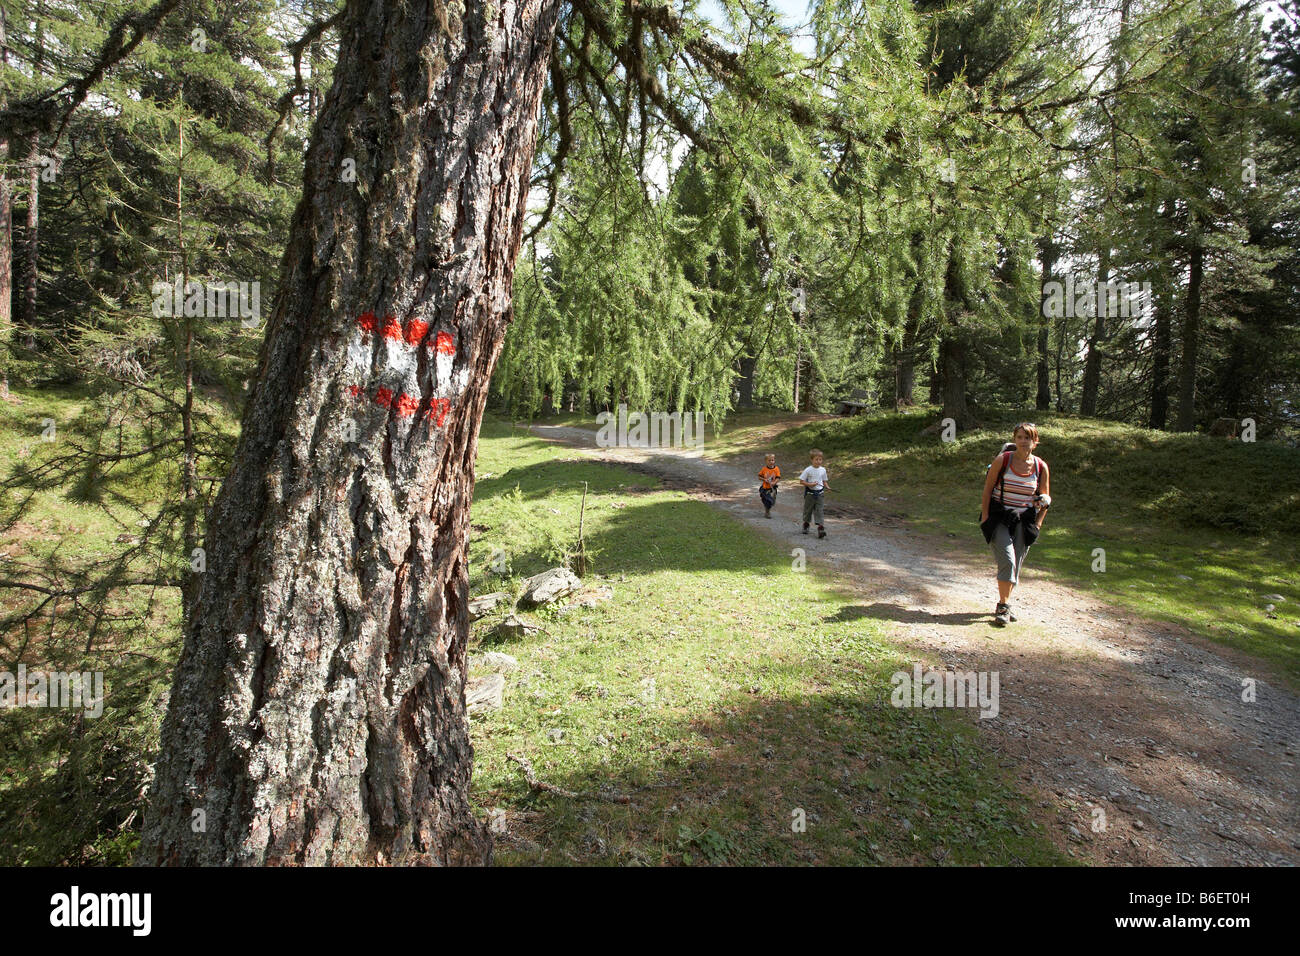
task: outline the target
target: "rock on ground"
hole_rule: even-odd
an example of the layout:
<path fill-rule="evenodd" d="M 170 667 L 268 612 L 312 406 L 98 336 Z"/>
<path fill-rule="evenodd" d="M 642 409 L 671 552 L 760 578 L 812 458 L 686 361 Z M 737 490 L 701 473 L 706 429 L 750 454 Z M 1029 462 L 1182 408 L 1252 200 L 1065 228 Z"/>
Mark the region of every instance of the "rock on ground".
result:
<path fill-rule="evenodd" d="M 524 589 L 521 600 L 528 604 L 539 605 L 551 602 L 573 591 L 581 586 L 582 581 L 567 568 L 557 567 L 540 573 L 529 578 L 524 582 Z"/>
<path fill-rule="evenodd" d="M 466 685 L 466 702 L 468 713 L 472 715 L 490 710 L 499 709 L 502 705 L 505 686 L 505 676 L 499 673 L 494 673 L 471 679 Z"/>
<path fill-rule="evenodd" d="M 612 588 L 606 585 L 602 585 L 592 588 L 585 588 L 579 592 L 566 604 L 564 610 L 581 607 L 588 608 L 596 606 L 599 602 L 610 600 L 613 595 Z"/>
<path fill-rule="evenodd" d="M 471 670 L 475 671 L 493 673 L 506 673 L 518 668 L 518 660 L 511 655 L 494 651 L 490 651 L 471 658 L 470 663 Z"/>
<path fill-rule="evenodd" d="M 509 595 L 504 592 L 493 592 L 472 598 L 469 603 L 469 613 L 471 621 L 476 621 L 495 610 L 503 601 L 508 601 Z"/>
<path fill-rule="evenodd" d="M 510 614 L 498 624 L 494 631 L 499 636 L 511 638 L 520 638 L 528 636 L 539 631 L 540 627 L 514 614 Z"/>

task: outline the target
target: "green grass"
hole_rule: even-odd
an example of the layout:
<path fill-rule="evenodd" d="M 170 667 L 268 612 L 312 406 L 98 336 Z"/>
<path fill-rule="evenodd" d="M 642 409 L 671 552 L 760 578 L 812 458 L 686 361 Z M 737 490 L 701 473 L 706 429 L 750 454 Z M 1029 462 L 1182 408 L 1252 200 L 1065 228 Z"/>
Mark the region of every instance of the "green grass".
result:
<path fill-rule="evenodd" d="M 179 644 L 180 593 L 171 588 L 150 586 L 86 591 L 45 605 L 27 624 L 18 623 L 0 633 L 0 669 L 13 672 L 21 661 L 31 669 L 102 671 L 109 705 L 99 719 L 82 720 L 76 710 L 16 709 L 0 713 L 0 865 L 127 864 L 136 841 L 141 797 L 161 722 L 160 704 Z M 15 390 L 19 403 L 0 402 L 0 457 L 6 464 L 0 502 L 0 580 L 14 579 L 54 588 L 84 587 L 115 573 L 128 576 L 162 574 L 187 560 L 179 547 L 145 547 L 114 572 L 115 561 L 139 542 L 141 514 L 155 514 L 155 504 L 175 483 L 179 456 L 171 452 L 111 464 L 87 455 L 79 463 L 30 483 L 18 477 L 70 453 L 73 446 L 112 453 L 121 434 L 127 449 L 141 436 L 113 408 L 82 389 Z M 41 597 L 10 589 L 0 597 L 0 619 L 30 606 Z M 162 528 L 159 540 L 167 541 L 171 529 Z"/>
<path fill-rule="evenodd" d="M 898 710 L 888 705 L 889 675 L 911 663 L 882 638 L 881 624 L 852 613 L 854 601 L 828 580 L 793 570 L 790 558 L 724 515 L 635 473 L 568 458 L 565 450 L 491 420 L 483 428 L 472 518 L 471 585 L 474 592 L 516 587 L 522 577 L 562 560 L 572 551 L 585 480 L 588 582 L 611 586 L 613 598 L 590 609 L 529 614 L 546 630 L 526 639 L 496 644 L 489 619 L 475 625 L 474 648 L 494 647 L 518 656 L 502 709 L 472 721 L 477 760 L 472 792 L 480 810 L 506 809 L 515 838 L 498 841 L 498 863 L 1068 863 L 1011 779 L 1012 768 L 983 749 L 973 712 Z M 135 843 L 145 778 L 178 639 L 178 609 L 170 591 L 133 593 L 108 603 L 116 619 L 85 656 L 82 630 L 4 634 L 7 664 L 106 670 L 111 706 L 99 720 L 78 722 L 72 713 L 40 710 L 0 713 L 0 830 L 6 837 L 1 862 L 126 864 Z M 168 474 L 141 470 L 40 492 L 0 542 L 11 563 L 58 559 L 70 567 L 90 564 L 116 552 L 127 501 L 147 505 Z M 22 463 L 58 452 L 39 443 L 41 418 L 55 417 L 61 438 L 89 442 L 104 434 L 100 410 L 83 394 L 42 392 L 0 412 L 0 451 L 27 450 Z M 508 754 L 530 758 L 540 779 L 582 796 L 534 794 Z M 503 548 L 509 571 L 504 578 L 491 571 L 494 549 Z M 806 831 L 795 833 L 796 810 L 805 814 Z"/>
<path fill-rule="evenodd" d="M 517 588 L 520 578 L 544 568 L 574 544 L 583 483 L 588 485 L 585 527 L 600 583 L 613 587 L 613 599 L 589 609 L 533 615 L 545 632 L 505 643 L 492 640 L 493 617 L 475 625 L 475 649 L 502 649 L 520 660 L 509 677 L 504 707 L 472 722 L 476 756 L 473 796 L 483 812 L 503 808 L 518 839 L 499 840 L 497 858 L 501 864 L 1053 863 L 1067 861 L 1028 815 L 1004 768 L 982 748 L 971 713 L 895 709 L 889 705 L 890 674 L 911 665 L 882 636 L 882 626 L 852 613 L 853 600 L 816 575 L 793 570 L 791 559 L 729 517 L 678 492 L 657 490 L 644 475 L 565 457 L 569 452 L 502 425 L 487 422 L 480 445 L 479 474 L 472 519 L 478 534 L 471 546 L 473 592 Z M 584 795 L 580 798 L 532 793 L 510 753 L 530 759 L 541 781 Z M 497 547 L 509 557 L 510 576 L 503 580 L 489 569 Z M 807 817 L 806 832 L 791 830 L 799 810 Z"/>
<path fill-rule="evenodd" d="M 947 444 L 922 430 L 940 419 L 937 408 L 924 408 L 902 414 L 880 413 L 849 418 L 829 418 L 782 430 L 774 440 L 764 440 L 780 416 L 757 412 L 735 417 L 706 448 L 706 454 L 760 466 L 762 453 L 773 450 L 787 476 L 804 468 L 810 447 L 822 448 L 838 502 L 905 516 L 914 532 L 944 538 L 947 546 L 980 558 L 988 553 L 975 525 L 985 467 L 1024 417 L 1039 424 L 1041 440 L 1037 453 L 1051 466 L 1053 507 L 1029 561 L 1061 581 L 1144 615 L 1173 622 L 1223 645 L 1261 659 L 1293 686 L 1300 682 L 1300 454 L 1300 450 L 1269 442 L 1246 443 L 1198 434 L 1170 434 L 1092 419 L 1027 412 L 999 417 Z M 1097 547 L 1105 550 L 1105 572 L 1093 571 Z M 1266 594 L 1281 594 L 1285 602 L 1265 601 Z"/>

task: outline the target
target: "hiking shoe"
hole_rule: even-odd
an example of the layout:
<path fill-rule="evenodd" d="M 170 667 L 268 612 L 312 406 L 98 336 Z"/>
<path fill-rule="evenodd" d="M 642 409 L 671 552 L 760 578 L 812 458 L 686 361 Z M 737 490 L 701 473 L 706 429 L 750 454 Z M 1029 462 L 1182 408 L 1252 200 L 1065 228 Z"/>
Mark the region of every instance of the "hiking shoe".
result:
<path fill-rule="evenodd" d="M 809 534 L 809 525 L 805 523 L 802 527 L 802 534 Z"/>
<path fill-rule="evenodd" d="M 826 532 L 824 527 L 819 526 L 818 531 L 818 538 L 826 538 L 827 536 Z"/>
<path fill-rule="evenodd" d="M 765 517 L 769 519 L 771 518 L 771 516 L 770 511 L 771 511 L 770 507 L 769 507 L 765 509 Z"/>
<path fill-rule="evenodd" d="M 1012 609 L 1010 605 L 1007 605 L 1007 615 L 1010 622 L 1016 622 L 1017 618 Z"/>
<path fill-rule="evenodd" d="M 1009 622 L 1010 610 L 1009 605 L 1002 603 L 998 603 L 995 608 L 994 625 L 1000 627 L 1004 626 Z"/>

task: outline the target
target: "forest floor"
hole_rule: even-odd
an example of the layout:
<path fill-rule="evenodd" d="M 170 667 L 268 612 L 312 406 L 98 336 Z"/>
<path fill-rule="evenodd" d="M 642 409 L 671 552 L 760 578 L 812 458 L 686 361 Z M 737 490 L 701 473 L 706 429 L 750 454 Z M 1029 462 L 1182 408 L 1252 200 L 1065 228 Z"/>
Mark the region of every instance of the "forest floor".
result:
<path fill-rule="evenodd" d="M 943 534 L 919 533 L 902 518 L 836 494 L 833 469 L 827 507 L 828 539 L 800 533 L 801 494 L 793 477 L 803 465 L 787 461 L 785 485 L 771 520 L 765 519 L 756 494 L 755 463 L 711 460 L 694 451 L 595 447 L 595 432 L 580 427 L 534 425 L 532 434 L 581 448 L 586 457 L 649 473 L 743 522 L 781 556 L 804 548 L 809 569 L 829 574 L 853 601 L 838 616 L 885 627 L 889 640 L 932 667 L 1000 673 L 1000 715 L 976 721 L 984 745 L 1014 762 L 1020 785 L 1037 805 L 1092 822 L 1055 830 L 1055 839 L 1096 863 L 1175 865 L 1300 864 L 1300 774 L 1296 773 L 1295 748 L 1300 736 L 1300 699 L 1265 661 L 1200 638 L 1182 625 L 1154 620 L 1059 582 L 1034 568 L 1036 553 L 1031 550 L 1023 583 L 1013 600 L 1019 621 L 1002 630 L 990 626 L 994 591 L 992 558 L 978 560 Z M 756 430 L 756 439 L 775 439 L 789 421 Z M 1256 699 L 1244 702 L 1243 681 L 1252 681 Z M 1037 550 L 1050 548 L 1050 528 Z"/>
<path fill-rule="evenodd" d="M 538 630 L 512 638 L 493 632 L 505 609 L 473 624 L 471 662 L 496 649 L 514 656 L 501 708 L 472 716 L 475 805 L 496 827 L 498 864 L 843 864 L 1296 863 L 1297 625 L 1296 537 L 1286 515 L 1300 492 L 1292 449 L 1231 447 L 1188 437 L 1131 435 L 1094 420 L 1053 423 L 1049 458 L 1062 478 L 1048 534 L 1031 555 L 1016 626 L 991 629 L 992 566 L 958 491 L 982 470 L 989 433 L 953 446 L 915 439 L 926 412 L 867 421 L 763 413 L 741 416 L 699 456 L 594 449 L 593 431 L 516 428 L 488 417 L 480 435 L 469 550 L 471 592 L 516 591 L 523 576 L 570 561 L 582 514 L 592 603 L 524 612 Z M 117 627 L 89 645 L 79 627 L 0 634 L 1 665 L 105 671 L 110 703 L 99 721 L 49 707 L 0 710 L 0 863 L 129 863 L 161 709 L 179 642 L 179 607 L 172 591 L 151 588 L 114 599 Z M 82 575 L 132 546 L 139 511 L 167 494 L 174 463 L 165 458 L 142 467 L 38 489 L 22 519 L 0 536 L 0 568 L 7 576 L 34 566 Z M 92 444 L 104 433 L 103 410 L 81 393 L 47 390 L 0 410 L 0 458 L 40 462 L 65 446 L 41 441 L 45 418 L 57 420 L 59 438 Z M 772 521 L 763 520 L 754 490 L 755 452 L 772 445 L 789 475 L 810 440 L 828 448 L 833 482 L 828 540 L 798 534 L 799 497 L 788 484 Z M 1216 482 L 1271 475 L 1270 491 L 1225 516 L 1280 531 L 1270 536 L 1190 532 L 1147 511 L 1112 515 L 1106 484 L 1121 479 L 1140 505 L 1164 493 L 1160 470 L 1184 473 L 1183 499 L 1159 498 L 1164 508 L 1235 502 Z M 916 665 L 999 673 L 999 716 L 983 720 L 974 709 L 890 707 L 892 679 Z M 1101 540 L 1112 559 L 1108 574 L 1088 574 L 1089 550 Z M 1272 590 L 1285 598 L 1267 614 L 1256 599 Z M 1245 678 L 1256 680 L 1256 703 L 1240 700 Z M 539 786 L 530 785 L 519 758 L 529 761 Z"/>

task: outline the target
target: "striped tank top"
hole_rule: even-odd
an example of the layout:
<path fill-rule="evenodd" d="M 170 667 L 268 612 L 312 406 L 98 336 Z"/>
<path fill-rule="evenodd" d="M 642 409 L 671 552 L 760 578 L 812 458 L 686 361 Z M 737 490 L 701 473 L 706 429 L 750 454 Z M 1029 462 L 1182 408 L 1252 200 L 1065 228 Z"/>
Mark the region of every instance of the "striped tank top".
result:
<path fill-rule="evenodd" d="M 1002 493 L 998 500 L 1005 506 L 1013 508 L 1023 508 L 1032 506 L 1038 483 L 1040 463 L 1036 456 L 1031 456 L 1033 464 L 1030 474 L 1022 476 L 1015 472 L 1011 461 L 1008 461 L 1007 466 L 999 483 L 1002 487 Z M 999 486 L 995 485 L 995 496 Z M 1007 455 L 1015 455 L 1012 451 Z"/>

